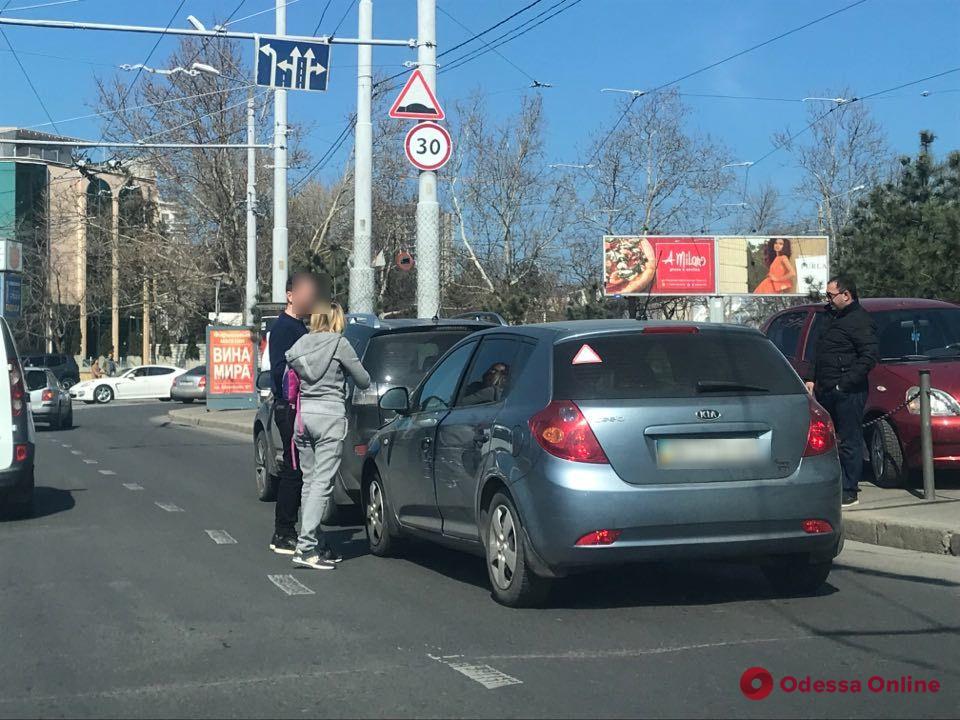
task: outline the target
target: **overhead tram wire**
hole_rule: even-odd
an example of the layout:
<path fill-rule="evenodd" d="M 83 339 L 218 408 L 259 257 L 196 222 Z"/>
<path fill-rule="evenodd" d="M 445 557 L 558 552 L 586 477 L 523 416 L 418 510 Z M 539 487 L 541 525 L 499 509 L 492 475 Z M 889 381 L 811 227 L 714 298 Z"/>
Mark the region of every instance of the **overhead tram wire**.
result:
<path fill-rule="evenodd" d="M 0 26 L 0 34 L 6 43 L 26 81 L 41 107 L 48 120 L 49 120 L 58 134 L 60 132 L 55 123 L 49 110 L 27 71 L 15 49 L 9 39 L 4 29 Z M 7 10 L 13 0 L 7 0 L 1 10 L 0 8 L 0 14 Z"/>
<path fill-rule="evenodd" d="M 337 33 L 351 11 L 356 4 L 357 0 L 351 0 L 346 10 L 330 35 L 332 37 L 336 36 Z"/>
<path fill-rule="evenodd" d="M 661 91 L 666 88 L 737 58 L 810 27 L 867 2 L 869 0 L 858 0 L 844 7 L 814 19 L 802 25 L 779 34 L 764 41 L 709 64 L 656 87 L 643 94 L 650 95 Z M 599 155 L 603 148 L 629 113 L 639 96 L 634 96 L 628 104 L 613 126 L 600 143 L 588 162 L 595 160 Z"/>
<path fill-rule="evenodd" d="M 316 36 L 322 24 L 326 14 L 331 5 L 333 0 L 327 0 L 321 12 L 321 14 L 316 26 L 313 31 L 313 36 Z"/>
<path fill-rule="evenodd" d="M 498 56 L 534 83 L 538 82 L 535 78 L 524 70 L 498 50 L 492 49 Z M 474 31 L 452 16 L 449 12 L 438 4 L 436 9 L 460 27 L 470 33 L 474 33 Z M 483 40 L 479 40 L 487 47 L 490 47 L 489 43 Z"/>
<path fill-rule="evenodd" d="M 290 191 L 292 194 L 308 181 L 311 176 L 316 172 L 323 169 L 326 165 L 337 153 L 349 137 L 349 134 L 355 126 L 357 117 L 353 116 L 347 123 L 341 131 L 337 138 L 323 154 L 320 158 L 292 187 Z"/>

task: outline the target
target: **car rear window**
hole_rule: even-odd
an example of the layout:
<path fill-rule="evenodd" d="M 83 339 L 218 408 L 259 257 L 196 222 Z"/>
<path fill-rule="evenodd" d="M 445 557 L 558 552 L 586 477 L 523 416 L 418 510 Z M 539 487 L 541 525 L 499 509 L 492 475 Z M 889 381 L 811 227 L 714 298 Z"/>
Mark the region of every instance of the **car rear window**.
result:
<path fill-rule="evenodd" d="M 183 374 L 189 376 L 206 376 L 206 365 L 201 365 L 195 367 Z"/>
<path fill-rule="evenodd" d="M 447 330 L 432 329 L 424 331 L 413 331 L 379 334 L 370 339 L 363 357 L 363 364 L 374 382 L 391 385 L 397 385 L 414 388 L 443 354 L 461 339 L 471 334 L 475 330 L 464 328 L 454 328 Z"/>
<path fill-rule="evenodd" d="M 763 336 L 743 333 L 708 332 L 694 333 L 634 333 L 584 338 L 557 343 L 554 352 L 554 398 L 559 399 L 582 400 L 727 396 L 747 393 L 779 395 L 804 393 L 805 389 L 793 369 L 773 344 Z"/>
<path fill-rule="evenodd" d="M 28 370 L 26 373 L 26 383 L 28 391 L 32 391 L 44 388 L 47 386 L 47 378 L 46 371 L 38 370 Z"/>

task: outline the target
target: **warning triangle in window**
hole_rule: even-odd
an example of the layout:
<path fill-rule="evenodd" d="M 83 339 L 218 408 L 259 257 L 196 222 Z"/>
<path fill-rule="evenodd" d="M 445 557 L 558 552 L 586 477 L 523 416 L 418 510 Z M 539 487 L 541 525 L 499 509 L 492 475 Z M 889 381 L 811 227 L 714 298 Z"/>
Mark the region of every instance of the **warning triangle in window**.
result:
<path fill-rule="evenodd" d="M 427 83 L 421 71 L 417 69 L 412 73 L 389 112 L 390 118 L 403 119 L 417 119 L 436 120 L 443 119 L 445 115 L 436 98 Z"/>
<path fill-rule="evenodd" d="M 602 363 L 602 360 L 598 354 L 588 345 L 584 343 L 572 360 L 572 365 L 593 364 Z"/>

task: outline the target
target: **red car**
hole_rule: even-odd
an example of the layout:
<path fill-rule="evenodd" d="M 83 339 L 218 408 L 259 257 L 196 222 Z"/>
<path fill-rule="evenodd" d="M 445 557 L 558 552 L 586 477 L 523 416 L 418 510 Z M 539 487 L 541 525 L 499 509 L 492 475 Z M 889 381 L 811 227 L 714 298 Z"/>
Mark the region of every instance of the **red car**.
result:
<path fill-rule="evenodd" d="M 904 402 L 918 390 L 920 369 L 931 371 L 934 463 L 937 469 L 960 469 L 960 307 L 947 302 L 921 299 L 862 299 L 861 304 L 872 315 L 877 327 L 880 362 L 870 373 L 865 422 L 891 414 L 868 427 L 865 436 L 874 483 L 881 487 L 902 486 L 910 472 L 921 467 L 919 401 Z M 802 305 L 780 312 L 769 319 L 762 329 L 802 376 L 810 368 L 825 315 L 825 305 Z"/>

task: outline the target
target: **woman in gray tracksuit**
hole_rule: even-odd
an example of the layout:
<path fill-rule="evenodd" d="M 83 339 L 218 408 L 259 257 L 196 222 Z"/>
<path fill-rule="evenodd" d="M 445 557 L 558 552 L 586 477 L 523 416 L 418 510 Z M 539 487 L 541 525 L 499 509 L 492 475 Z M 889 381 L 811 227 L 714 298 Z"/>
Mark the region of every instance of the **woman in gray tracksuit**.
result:
<path fill-rule="evenodd" d="M 320 524 L 328 504 L 332 499 L 334 483 L 341 461 L 342 444 L 347 432 L 346 404 L 346 379 L 349 374 L 358 388 L 365 389 L 370 385 L 370 377 L 360 362 L 352 346 L 342 335 L 345 324 L 343 310 L 333 303 L 329 311 L 312 315 L 309 333 L 300 338 L 286 354 L 287 365 L 300 379 L 300 393 L 295 435 L 303 478 L 301 501 L 301 525 L 293 564 L 316 569 L 333 569 L 341 557 L 326 544 Z"/>

